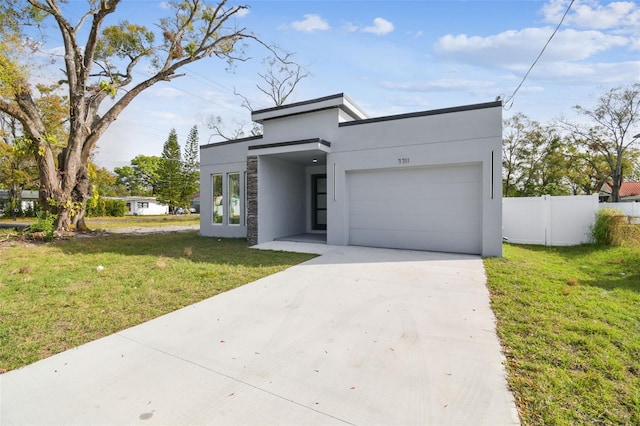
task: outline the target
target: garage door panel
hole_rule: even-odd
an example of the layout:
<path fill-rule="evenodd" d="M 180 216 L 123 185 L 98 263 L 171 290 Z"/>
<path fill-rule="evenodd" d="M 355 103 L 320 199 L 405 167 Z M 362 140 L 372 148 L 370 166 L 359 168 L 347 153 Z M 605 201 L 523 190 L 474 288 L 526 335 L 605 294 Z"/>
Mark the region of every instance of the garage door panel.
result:
<path fill-rule="evenodd" d="M 349 172 L 348 182 L 350 244 L 383 247 L 474 253 L 481 253 L 482 201 L 481 164 L 450 166 Z"/>
<path fill-rule="evenodd" d="M 353 220 L 359 224 L 350 228 L 353 230 L 362 230 L 373 231 L 377 229 L 386 230 L 411 231 L 445 232 L 472 233 L 476 231 L 478 226 L 481 225 L 480 220 L 471 220 L 467 217 L 441 216 L 404 215 L 402 222 L 397 222 L 389 221 L 387 215 L 379 214 L 377 215 L 361 215 L 357 217 L 353 216 Z"/>
<path fill-rule="evenodd" d="M 398 231 L 396 230 L 355 230 L 350 235 L 352 245 L 395 248 L 402 249 L 437 251 L 459 253 L 471 253 L 478 254 L 481 250 L 481 244 L 470 235 L 465 233 L 439 232 Z M 472 244 L 471 245 L 471 241 L 476 241 Z"/>
<path fill-rule="evenodd" d="M 450 182 L 445 185 L 439 184 L 413 184 L 411 185 L 400 183 L 393 185 L 374 185 L 376 186 L 355 185 L 351 185 L 352 200 L 357 201 L 378 201 L 378 203 L 384 203 L 391 199 L 396 200 L 419 200 L 419 199 L 436 201 L 437 200 L 451 200 L 463 198 L 481 198 L 481 185 L 477 182 Z"/>
<path fill-rule="evenodd" d="M 413 213 L 422 214 L 438 215 L 469 216 L 477 216 L 476 210 L 469 210 L 468 205 L 471 199 L 465 200 L 458 198 L 452 200 L 446 199 L 424 200 L 412 200 L 408 198 L 401 203 L 378 200 L 363 200 L 353 203 L 353 207 L 349 213 L 353 215 L 358 215 L 381 214 L 387 221 L 399 215 L 409 215 Z M 480 203 L 480 199 L 475 199 L 476 203 Z"/>

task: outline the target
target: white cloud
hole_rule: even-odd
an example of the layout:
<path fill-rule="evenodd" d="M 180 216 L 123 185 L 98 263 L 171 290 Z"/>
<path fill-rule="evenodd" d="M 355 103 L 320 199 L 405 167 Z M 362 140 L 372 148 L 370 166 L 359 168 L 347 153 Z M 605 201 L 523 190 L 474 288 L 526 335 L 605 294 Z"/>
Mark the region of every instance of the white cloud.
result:
<path fill-rule="evenodd" d="M 247 16 L 250 12 L 250 11 L 248 7 L 244 7 L 244 8 L 239 9 L 234 16 L 242 18 L 243 17 Z"/>
<path fill-rule="evenodd" d="M 359 27 L 350 22 L 346 22 L 343 26 L 343 29 L 347 32 L 354 32 L 359 30 Z"/>
<path fill-rule="evenodd" d="M 362 31 L 378 35 L 384 35 L 389 33 L 394 30 L 394 25 L 389 21 L 383 18 L 378 17 L 373 20 L 373 24 L 374 25 L 362 28 Z"/>
<path fill-rule="evenodd" d="M 434 51 L 438 56 L 458 61 L 497 67 L 504 67 L 514 70 L 519 70 L 530 65 L 531 61 L 537 56 L 553 31 L 549 26 L 545 28 L 528 28 L 518 31 L 509 31 L 486 37 L 459 35 L 447 35 L 440 38 L 434 45 Z M 626 46 L 630 43 L 626 37 L 610 35 L 597 31 L 578 31 L 570 29 L 558 32 L 547 48 L 542 59 L 546 61 L 574 61 L 586 59 L 596 54 L 615 47 Z"/>
<path fill-rule="evenodd" d="M 487 81 L 460 79 L 441 79 L 437 80 L 413 81 L 402 81 L 400 82 L 386 81 L 381 82 L 380 85 L 385 88 L 405 91 L 416 92 L 453 91 L 472 91 L 474 92 L 483 89 L 491 88 L 495 87 L 495 83 L 491 81 Z"/>
<path fill-rule="evenodd" d="M 154 87 L 149 89 L 148 88 L 148 93 L 152 94 L 156 97 L 166 99 L 173 99 L 180 98 L 185 96 L 184 92 L 180 91 L 173 87 L 165 85 L 158 85 Z"/>
<path fill-rule="evenodd" d="M 630 62 L 610 63 L 594 63 L 586 65 L 579 62 L 558 62 L 550 64 L 542 70 L 533 69 L 532 77 L 538 80 L 556 81 L 562 81 L 572 84 L 592 84 L 596 82 L 599 84 L 626 84 L 629 82 L 637 81 L 640 74 L 640 61 L 628 61 Z"/>
<path fill-rule="evenodd" d="M 159 3 L 159 7 L 162 9 L 166 10 L 171 8 L 171 7 L 168 1 L 162 1 Z"/>
<path fill-rule="evenodd" d="M 593 29 L 636 28 L 640 25 L 640 8 L 635 2 L 624 1 L 612 2 L 604 5 L 592 0 L 583 0 L 581 1 L 576 1 L 570 10 L 564 22 L 564 25 L 588 29 Z M 555 24 L 559 23 L 569 4 L 569 0 L 551 0 L 543 6 L 542 11 L 545 21 Z"/>
<path fill-rule="evenodd" d="M 303 21 L 296 21 L 292 22 L 291 26 L 294 30 L 308 32 L 321 31 L 330 29 L 329 23 L 318 15 L 314 14 L 305 14 Z"/>

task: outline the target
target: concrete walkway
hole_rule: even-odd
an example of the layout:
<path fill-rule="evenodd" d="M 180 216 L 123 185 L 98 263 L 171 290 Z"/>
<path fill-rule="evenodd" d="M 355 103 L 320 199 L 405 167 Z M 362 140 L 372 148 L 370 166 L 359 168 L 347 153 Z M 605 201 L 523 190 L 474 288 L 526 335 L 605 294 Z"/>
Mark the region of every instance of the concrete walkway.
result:
<path fill-rule="evenodd" d="M 320 257 L 162 317 L 0 376 L 0 425 L 27 424 L 176 424 L 288 425 L 349 424 L 503 425 L 520 423 L 512 396 L 508 390 L 481 260 L 473 256 L 353 247 L 272 243 L 268 248 L 325 252 Z"/>

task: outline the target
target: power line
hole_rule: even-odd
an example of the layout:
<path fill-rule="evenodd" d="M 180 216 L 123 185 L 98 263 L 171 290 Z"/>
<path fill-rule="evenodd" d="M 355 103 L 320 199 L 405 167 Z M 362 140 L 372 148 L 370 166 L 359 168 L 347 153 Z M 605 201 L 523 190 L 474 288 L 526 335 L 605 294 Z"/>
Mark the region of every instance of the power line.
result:
<path fill-rule="evenodd" d="M 231 108 L 209 99 L 186 90 L 180 87 L 174 82 L 161 81 L 166 85 L 173 89 L 184 93 L 188 95 L 219 107 L 233 112 L 238 112 Z M 133 72 L 137 74 L 141 75 L 148 79 L 152 75 L 140 70 L 135 70 L 134 68 Z"/>
<path fill-rule="evenodd" d="M 512 94 L 504 101 L 503 109 L 508 110 L 513 106 L 513 100 L 516 94 L 524 83 L 528 76 L 543 54 L 553 38 L 558 31 L 565 19 L 573 4 L 576 0 L 571 0 L 560 21 L 551 35 L 545 44 L 537 57 L 523 77 L 521 81 Z"/>
<path fill-rule="evenodd" d="M 206 84 L 213 88 L 221 89 L 231 94 L 235 94 L 233 90 L 197 72 L 190 67 L 184 66 L 183 69 L 187 71 L 186 76 L 195 79 L 200 80 Z"/>

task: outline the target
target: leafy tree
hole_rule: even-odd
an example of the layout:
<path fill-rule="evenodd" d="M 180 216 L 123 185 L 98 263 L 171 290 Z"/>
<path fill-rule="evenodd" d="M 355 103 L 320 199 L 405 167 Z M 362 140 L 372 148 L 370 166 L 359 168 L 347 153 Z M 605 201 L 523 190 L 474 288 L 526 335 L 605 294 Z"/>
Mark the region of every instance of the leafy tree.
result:
<path fill-rule="evenodd" d="M 640 115 L 640 82 L 629 86 L 614 88 L 601 95 L 595 107 L 591 109 L 578 106 L 574 107 L 578 112 L 590 119 L 591 123 L 587 126 L 579 124 L 564 122 L 563 124 L 574 134 L 584 150 L 598 154 L 607 163 L 607 172 L 612 190 L 612 201 L 619 202 L 619 191 L 625 175 L 625 161 L 630 161 L 629 155 L 634 146 L 640 139 L 639 133 Z M 627 166 L 626 173 L 630 173 L 633 166 Z"/>
<path fill-rule="evenodd" d="M 504 121 L 503 158 L 503 195 L 508 196 L 534 196 L 547 194 L 556 195 L 569 194 L 569 189 L 565 182 L 565 172 L 567 167 L 563 141 L 553 128 L 531 120 L 523 114 L 519 113 Z"/>
<path fill-rule="evenodd" d="M 157 197 L 158 201 L 169 205 L 170 211 L 174 212 L 176 208 L 181 207 L 183 194 L 182 163 L 179 143 L 175 129 L 172 129 L 167 140 L 164 144 L 158 174 L 160 178 L 157 190 Z"/>
<path fill-rule="evenodd" d="M 257 39 L 243 28 L 230 25 L 232 18 L 246 6 L 228 6 L 226 0 L 211 5 L 205 0 L 177 0 L 165 2 L 168 15 L 150 29 L 124 20 L 117 25 L 102 28 L 105 19 L 116 12 L 121 0 L 87 1 L 89 9 L 83 14 L 65 16 L 59 0 L 12 0 L 0 3 L 0 109 L 21 123 L 38 166 L 41 203 L 45 209 L 57 215 L 56 229 L 67 229 L 74 221 L 76 229 L 85 230 L 84 215 L 90 191 L 88 171 L 92 153 L 101 136 L 122 111 L 141 93 L 160 81 L 170 81 L 182 75 L 177 72 L 186 65 L 212 56 L 232 62 L 243 55 L 237 48 L 243 39 Z M 61 87 L 66 93 L 67 106 L 64 120 L 58 123 L 65 128 L 66 136 L 62 138 L 47 124 L 38 95 L 30 83 L 30 68 L 26 62 L 32 55 L 24 54 L 25 41 L 29 40 L 22 31 L 37 22 L 42 28 L 50 24 L 60 33 L 56 37 L 62 40 L 64 49 L 64 68 L 59 78 Z M 141 81 L 134 81 L 134 69 L 153 66 L 153 75 Z M 101 107 L 107 97 L 115 100 L 109 108 Z M 62 146 L 61 154 L 56 156 L 56 146 Z"/>
<path fill-rule="evenodd" d="M 114 167 L 114 173 L 116 176 L 116 184 L 123 187 L 127 190 L 127 195 L 132 195 L 145 196 L 150 195 L 144 186 L 139 176 L 135 171 L 131 165 L 120 167 Z"/>
<path fill-rule="evenodd" d="M 640 181 L 640 154 L 637 149 L 634 156 L 635 160 L 630 162 L 630 166 L 629 168 L 630 172 L 627 176 L 627 177 L 630 181 L 634 181 L 636 182 Z"/>
<path fill-rule="evenodd" d="M 570 166 L 565 170 L 567 182 L 573 195 L 577 195 L 584 194 L 589 195 L 594 193 L 598 193 L 608 178 L 609 174 L 606 161 L 599 154 L 588 150 L 582 149 L 583 143 L 575 140 L 574 135 L 567 135 L 565 144 L 567 151 L 567 161 Z"/>
<path fill-rule="evenodd" d="M 130 166 L 116 167 L 113 172 L 117 175 L 117 183 L 125 187 L 130 195 L 139 195 L 149 196 L 156 195 L 159 178 L 158 172 L 160 166 L 161 158 L 157 156 L 152 156 L 138 155 L 130 161 Z"/>
<path fill-rule="evenodd" d="M 192 198 L 199 191 L 199 172 L 200 164 L 198 159 L 199 153 L 199 142 L 197 126 L 193 126 L 190 131 L 184 149 L 184 153 L 183 160 L 181 165 L 183 182 L 182 187 L 181 198 L 180 196 L 181 207 L 188 209 L 190 206 Z"/>
<path fill-rule="evenodd" d="M 89 169 L 89 176 L 92 187 L 92 192 L 93 196 L 102 196 L 106 197 L 123 196 L 128 194 L 127 189 L 123 186 L 118 184 L 118 176 L 114 173 L 103 167 L 100 167 L 90 162 Z"/>
<path fill-rule="evenodd" d="M 29 142 L 24 136 L 18 135 L 19 123 L 13 118 L 8 116 L 0 115 L 0 186 L 9 190 L 10 196 L 9 209 L 20 208 L 22 191 L 28 189 L 33 189 L 37 187 L 37 168 L 29 149 Z"/>

